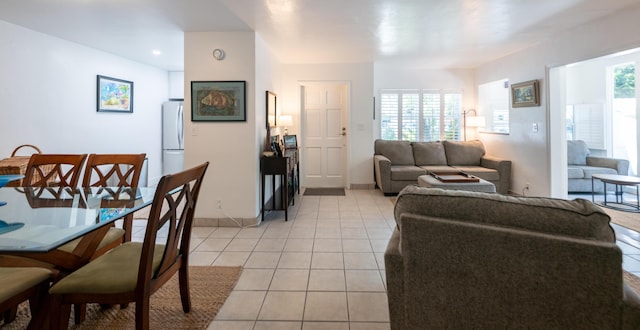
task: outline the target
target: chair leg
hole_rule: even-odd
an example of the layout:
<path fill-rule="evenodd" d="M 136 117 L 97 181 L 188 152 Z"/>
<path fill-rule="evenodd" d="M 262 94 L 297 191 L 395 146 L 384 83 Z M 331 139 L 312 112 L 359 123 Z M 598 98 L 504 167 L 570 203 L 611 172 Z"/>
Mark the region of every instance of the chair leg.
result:
<path fill-rule="evenodd" d="M 3 318 L 4 324 L 7 324 L 14 321 L 15 320 L 17 315 L 17 311 L 18 307 L 16 306 L 13 307 L 7 310 L 3 313 Z"/>
<path fill-rule="evenodd" d="M 149 296 L 145 296 L 140 300 L 136 300 L 135 312 L 136 318 L 135 317 L 136 326 L 136 330 L 146 330 L 150 328 L 149 311 L 150 305 Z"/>
<path fill-rule="evenodd" d="M 63 304 L 61 296 L 56 295 L 52 295 L 50 301 L 50 324 L 51 330 L 66 330 L 68 327 L 69 320 L 71 308 L 71 304 Z"/>
<path fill-rule="evenodd" d="M 83 322 L 86 316 L 86 304 L 74 304 L 74 322 L 77 326 L 78 325 Z"/>
<path fill-rule="evenodd" d="M 190 310 L 191 305 L 190 298 L 190 293 L 188 275 L 188 267 L 186 263 L 182 265 L 179 271 L 179 281 L 180 293 L 183 310 L 187 314 Z"/>
<path fill-rule="evenodd" d="M 124 237 L 124 242 L 130 242 L 132 238 L 133 222 L 133 214 L 129 214 L 124 218 L 123 223 L 123 228 L 125 232 Z"/>

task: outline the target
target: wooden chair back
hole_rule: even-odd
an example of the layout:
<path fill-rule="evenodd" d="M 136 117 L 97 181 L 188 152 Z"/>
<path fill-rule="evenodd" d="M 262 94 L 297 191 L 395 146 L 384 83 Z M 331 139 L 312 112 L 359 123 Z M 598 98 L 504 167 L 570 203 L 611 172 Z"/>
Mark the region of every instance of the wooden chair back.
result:
<path fill-rule="evenodd" d="M 122 187 L 137 187 L 142 170 L 143 162 L 147 154 L 89 154 L 84 172 L 82 185 L 85 187 L 105 187 L 109 186 Z"/>
<path fill-rule="evenodd" d="M 76 187 L 82 170 L 82 166 L 87 156 L 86 154 L 33 154 L 30 159 L 25 172 L 25 177 L 22 184 L 27 187 L 45 187 L 49 186 Z"/>
<path fill-rule="evenodd" d="M 180 172 L 163 176 L 160 180 L 155 193 L 147 224 L 138 273 L 138 284 L 136 296 L 148 294 L 154 292 L 163 284 L 170 279 L 175 272 L 180 270 L 180 281 L 181 293 L 189 288 L 185 286 L 188 267 L 188 258 L 190 250 L 190 240 L 194 214 L 202 181 L 209 163 L 207 162 L 196 167 Z M 159 267 L 156 273 L 152 274 L 153 257 L 156 244 L 164 244 L 164 253 Z M 158 231 L 166 226 L 168 230 L 163 242 L 159 241 Z M 183 299 L 183 309 L 187 312 L 189 307 L 185 306 L 184 295 L 181 295 Z"/>

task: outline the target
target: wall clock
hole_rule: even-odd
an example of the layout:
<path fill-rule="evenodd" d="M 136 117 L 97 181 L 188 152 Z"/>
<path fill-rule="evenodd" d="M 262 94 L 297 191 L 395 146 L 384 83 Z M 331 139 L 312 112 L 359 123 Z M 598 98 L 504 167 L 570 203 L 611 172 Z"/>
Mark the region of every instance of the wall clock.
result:
<path fill-rule="evenodd" d="M 213 56 L 216 60 L 220 60 L 224 59 L 225 55 L 224 51 L 221 49 L 214 49 L 213 52 Z"/>

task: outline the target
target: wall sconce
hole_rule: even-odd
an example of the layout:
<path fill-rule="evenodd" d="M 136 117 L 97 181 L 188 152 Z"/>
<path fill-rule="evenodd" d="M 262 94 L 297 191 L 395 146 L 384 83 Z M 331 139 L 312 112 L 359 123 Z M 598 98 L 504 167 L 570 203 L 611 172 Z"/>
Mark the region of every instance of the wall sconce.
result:
<path fill-rule="evenodd" d="M 284 135 L 288 135 L 288 126 L 292 126 L 293 124 L 293 119 L 291 115 L 281 115 L 279 118 L 279 122 L 280 126 L 284 126 Z"/>
<path fill-rule="evenodd" d="M 466 141 L 466 133 L 467 127 L 475 127 L 473 128 L 481 127 L 485 127 L 486 123 L 485 121 L 485 117 L 481 116 L 478 116 L 476 111 L 473 109 L 471 109 L 463 112 L 464 138 L 464 141 Z M 467 116 L 472 113 L 474 114 L 474 116 Z"/>

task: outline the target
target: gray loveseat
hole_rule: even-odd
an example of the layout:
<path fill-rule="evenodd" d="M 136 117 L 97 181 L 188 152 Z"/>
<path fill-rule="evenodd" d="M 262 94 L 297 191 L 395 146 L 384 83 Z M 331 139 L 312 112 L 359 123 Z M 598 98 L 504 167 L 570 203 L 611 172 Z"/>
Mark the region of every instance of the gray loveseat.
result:
<path fill-rule="evenodd" d="M 496 192 L 503 194 L 508 193 L 510 187 L 511 161 L 485 155 L 485 149 L 482 141 L 449 141 L 419 142 L 383 140 L 377 139 L 374 145 L 374 168 L 376 184 L 382 191 L 386 195 L 398 194 L 406 185 L 416 184 L 419 176 L 436 171 L 463 171 L 493 183 L 496 187 Z"/>
<path fill-rule="evenodd" d="M 397 225 L 385 251 L 385 266 L 391 329 L 640 329 L 640 297 L 623 281 L 622 252 L 616 244 L 609 216 L 588 200 L 580 199 L 570 201 L 550 198 L 518 197 L 487 193 L 438 189 L 409 186 L 398 194 L 394 213 Z"/>
<path fill-rule="evenodd" d="M 580 140 L 567 140 L 567 147 L 568 175 L 568 192 L 592 192 L 592 174 L 609 174 L 628 175 L 629 160 L 602 157 L 590 156 L 590 151 L 586 143 Z M 604 192 L 603 183 L 599 180 L 594 180 L 594 191 L 599 192 Z M 614 185 L 610 185 L 612 189 Z"/>

